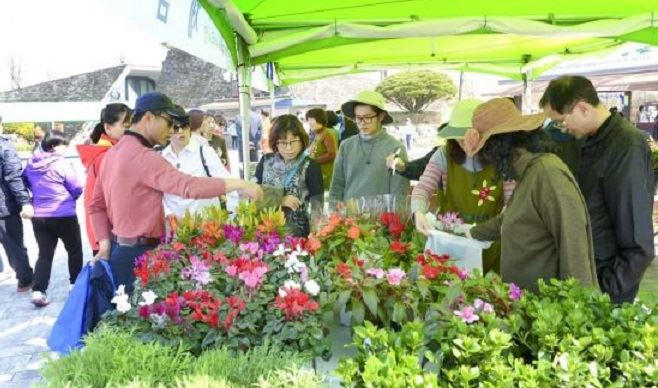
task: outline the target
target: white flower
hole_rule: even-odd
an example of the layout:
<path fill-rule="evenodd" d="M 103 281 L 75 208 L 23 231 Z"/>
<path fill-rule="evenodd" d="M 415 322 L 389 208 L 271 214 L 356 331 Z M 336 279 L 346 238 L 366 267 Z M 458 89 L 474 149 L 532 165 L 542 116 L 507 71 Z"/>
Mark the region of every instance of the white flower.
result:
<path fill-rule="evenodd" d="M 149 290 L 148 291 L 142 292 L 141 297 L 142 295 L 143 301 L 138 304 L 141 306 L 147 306 L 152 305 L 155 301 L 157 297 L 157 296 L 153 291 Z"/>
<path fill-rule="evenodd" d="M 287 293 L 283 287 L 281 289 L 280 287 L 278 292 L 280 297 L 285 298 L 287 295 Z"/>
<path fill-rule="evenodd" d="M 315 280 L 309 280 L 304 284 L 304 288 L 309 294 L 313 296 L 317 296 L 320 291 L 320 288 L 318 284 Z"/>
<path fill-rule="evenodd" d="M 273 253 L 273 255 L 277 257 L 280 256 L 284 256 L 289 250 L 285 248 L 283 244 L 279 244 L 278 248 Z"/>
<path fill-rule="evenodd" d="M 306 265 L 298 260 L 297 257 L 297 253 L 293 252 L 289 257 L 284 264 L 284 267 L 288 269 L 288 273 L 298 273 L 302 270 L 301 269 L 306 267 Z"/>
<path fill-rule="evenodd" d="M 301 289 L 301 287 L 298 283 L 293 280 L 286 280 L 284 283 L 283 288 L 286 289 Z"/>
<path fill-rule="evenodd" d="M 298 244 L 294 253 L 299 256 L 308 256 L 308 252 L 301 249 L 301 246 Z"/>
<path fill-rule="evenodd" d="M 115 295 L 111 301 L 111 303 L 116 304 L 117 311 L 121 313 L 126 313 L 131 309 L 131 305 L 129 301 L 129 296 L 125 292 L 125 285 L 120 285 L 115 293 Z"/>

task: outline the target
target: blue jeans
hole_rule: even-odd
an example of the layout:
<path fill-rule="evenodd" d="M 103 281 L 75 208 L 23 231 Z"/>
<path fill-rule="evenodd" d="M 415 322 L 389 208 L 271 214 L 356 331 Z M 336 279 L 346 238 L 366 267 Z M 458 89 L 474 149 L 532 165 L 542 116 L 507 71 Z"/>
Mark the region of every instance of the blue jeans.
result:
<path fill-rule="evenodd" d="M 117 287 L 122 284 L 125 285 L 126 294 L 133 294 L 135 277 L 134 272 L 135 260 L 149 250 L 154 249 L 157 245 L 150 245 L 132 246 L 120 245 L 112 241 L 110 260 L 109 260 L 115 285 Z"/>

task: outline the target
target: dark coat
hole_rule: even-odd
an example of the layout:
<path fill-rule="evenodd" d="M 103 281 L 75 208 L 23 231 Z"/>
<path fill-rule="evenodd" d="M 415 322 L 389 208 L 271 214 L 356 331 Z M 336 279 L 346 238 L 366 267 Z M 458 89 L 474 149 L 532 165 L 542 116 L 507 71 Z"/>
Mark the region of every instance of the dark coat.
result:
<path fill-rule="evenodd" d="M 602 290 L 610 295 L 615 302 L 632 301 L 637 294 L 641 280 L 646 269 L 654 257 L 653 225 L 652 221 L 653 205 L 654 179 L 651 152 L 643 134 L 628 121 L 616 113 L 609 118 L 595 134 L 586 139 L 582 149 L 582 156 L 578 179 L 581 190 L 586 201 L 591 220 L 594 249 L 599 283 Z"/>
<path fill-rule="evenodd" d="M 19 157 L 13 145 L 10 140 L 0 135 L 0 172 L 1 176 L 0 183 L 0 217 L 6 217 L 20 212 L 23 205 L 30 204 L 30 200 L 29 195 L 22 177 L 23 168 Z"/>

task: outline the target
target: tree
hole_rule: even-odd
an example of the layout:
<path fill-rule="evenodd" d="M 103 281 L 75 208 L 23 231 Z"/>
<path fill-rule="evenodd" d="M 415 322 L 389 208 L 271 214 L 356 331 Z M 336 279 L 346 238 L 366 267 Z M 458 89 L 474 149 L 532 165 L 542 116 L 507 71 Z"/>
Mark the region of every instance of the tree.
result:
<path fill-rule="evenodd" d="M 20 89 L 22 82 L 22 61 L 18 60 L 12 55 L 9 59 L 9 67 L 11 87 L 13 89 Z"/>
<path fill-rule="evenodd" d="M 419 71 L 400 73 L 394 75 L 386 78 L 377 86 L 376 91 L 380 92 L 387 100 L 395 104 L 404 110 L 413 113 L 418 113 L 423 111 L 429 105 L 436 100 L 454 97 L 456 93 L 456 88 L 452 81 L 444 74 L 424 70 L 426 71 Z"/>

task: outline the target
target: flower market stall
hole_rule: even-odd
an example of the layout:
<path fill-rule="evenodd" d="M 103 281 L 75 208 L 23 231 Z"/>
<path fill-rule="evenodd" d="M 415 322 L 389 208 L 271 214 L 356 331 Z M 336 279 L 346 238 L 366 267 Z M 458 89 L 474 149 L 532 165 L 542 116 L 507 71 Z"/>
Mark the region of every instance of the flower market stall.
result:
<path fill-rule="evenodd" d="M 491 273 L 483 277 L 478 270 L 468 271 L 455 265 L 451 258 L 425 249 L 425 240 L 415 233 L 404 211 L 358 209 L 327 214 L 307 239 L 287 237 L 282 213 L 275 209 L 258 211 L 254 204 L 241 204 L 234 218 L 221 209 L 211 209 L 202 215 L 188 216 L 176 224 L 170 240 L 137 260 L 134 271 L 137 277 L 134 295 L 128 296 L 120 289 L 114 299 L 116 309 L 106 315 L 100 328 L 91 337 L 90 350 L 99 345 L 96 337 L 108 332 L 128 334 L 129 346 L 159 346 L 163 354 L 173 351 L 198 360 L 220 351 L 235 357 L 251 357 L 265 347 L 299 357 L 297 373 L 307 374 L 284 386 L 320 386 L 331 382 L 347 386 L 422 387 L 447 386 L 648 386 L 658 383 L 658 310 L 639 302 L 617 306 L 597 290 L 583 288 L 574 280 L 542 282 L 538 294 L 526 292 Z M 84 349 L 55 362 L 65 364 L 92 352 Z"/>

